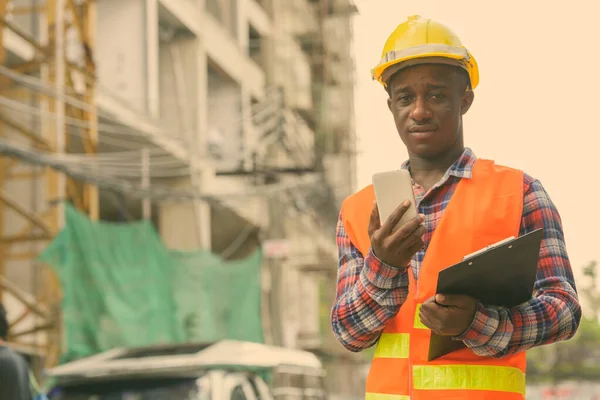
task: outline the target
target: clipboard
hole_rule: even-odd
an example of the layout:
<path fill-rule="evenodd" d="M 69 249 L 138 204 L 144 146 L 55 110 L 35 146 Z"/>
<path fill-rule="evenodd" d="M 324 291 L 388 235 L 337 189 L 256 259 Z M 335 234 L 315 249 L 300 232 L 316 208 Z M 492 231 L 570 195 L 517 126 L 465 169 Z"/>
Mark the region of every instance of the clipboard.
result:
<path fill-rule="evenodd" d="M 532 299 L 541 244 L 543 237 L 543 229 L 541 228 L 517 238 L 507 239 L 466 256 L 462 261 L 439 272 L 436 293 L 469 295 L 484 304 L 511 308 Z M 428 361 L 467 347 L 462 341 L 431 333 Z"/>

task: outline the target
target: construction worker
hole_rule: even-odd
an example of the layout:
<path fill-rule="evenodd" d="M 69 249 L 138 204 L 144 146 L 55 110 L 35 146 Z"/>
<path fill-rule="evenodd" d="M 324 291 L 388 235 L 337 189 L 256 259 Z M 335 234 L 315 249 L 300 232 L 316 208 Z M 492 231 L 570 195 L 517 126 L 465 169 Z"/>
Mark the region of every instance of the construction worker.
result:
<path fill-rule="evenodd" d="M 339 341 L 350 351 L 358 352 L 377 345 L 366 384 L 367 400 L 492 399 L 525 399 L 526 349 L 571 338 L 579 326 L 581 311 L 558 211 L 539 181 L 519 170 L 497 165 L 492 161 L 478 158 L 463 143 L 463 117 L 474 102 L 474 90 L 479 82 L 478 64 L 450 28 L 432 20 L 412 15 L 396 28 L 385 44 L 381 61 L 372 71 L 373 78 L 381 83 L 388 93 L 387 103 L 401 140 L 408 150 L 409 158 L 401 167 L 410 171 L 419 215 L 393 232 L 393 228 L 407 209 L 402 202 L 388 220 L 380 224 L 372 185 L 345 199 L 340 212 L 336 238 L 339 251 L 337 296 L 331 316 L 333 330 Z M 437 275 L 439 271 L 461 260 L 464 255 L 511 236 L 516 237 L 544 227 L 534 295 L 531 300 L 512 309 L 481 303 L 469 296 L 436 294 Z M 427 358 L 431 332 L 463 342 L 467 346 L 431 362 Z"/>

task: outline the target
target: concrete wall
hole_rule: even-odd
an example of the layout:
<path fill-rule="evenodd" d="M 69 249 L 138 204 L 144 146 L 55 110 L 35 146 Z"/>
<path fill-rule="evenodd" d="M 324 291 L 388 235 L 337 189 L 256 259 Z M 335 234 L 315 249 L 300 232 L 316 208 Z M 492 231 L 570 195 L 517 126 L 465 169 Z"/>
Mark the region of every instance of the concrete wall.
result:
<path fill-rule="evenodd" d="M 275 24 L 275 28 L 277 36 L 286 33 L 292 35 L 302 35 L 319 31 L 318 21 L 312 7 L 307 0 L 272 0 L 274 10 L 276 17 Z"/>
<path fill-rule="evenodd" d="M 264 93 L 264 88 L 265 78 L 264 73 L 247 55 L 246 49 L 241 42 L 227 34 L 226 30 L 214 17 L 206 13 L 202 15 L 202 36 L 207 55 L 212 61 L 222 69 L 225 74 L 238 83 L 244 82 L 252 96 L 259 97 Z M 248 30 L 244 30 L 245 36 Z"/>
<path fill-rule="evenodd" d="M 188 149 L 193 149 L 193 145 L 201 140 L 202 133 L 200 129 L 199 110 L 201 106 L 199 102 L 200 92 L 198 87 L 204 67 L 199 65 L 201 61 L 198 56 L 199 50 L 198 40 L 193 37 L 183 36 L 161 41 L 159 48 L 160 94 L 160 121 L 169 134 L 185 140 Z M 197 151 L 201 153 L 204 149 L 198 147 Z"/>
<path fill-rule="evenodd" d="M 182 250 L 196 250 L 202 247 L 200 240 L 197 235 L 195 224 L 196 222 L 193 205 L 190 203 L 167 203 L 160 206 L 159 222 L 161 238 L 167 247 L 171 249 Z"/>
<path fill-rule="evenodd" d="M 199 202 L 195 204 L 192 202 L 164 202 L 159 204 L 158 208 L 159 212 L 158 219 L 158 230 L 163 241 L 168 248 L 180 250 L 196 250 L 200 249 L 209 250 L 211 247 L 211 223 L 210 208 L 208 204 L 204 202 Z M 211 171 L 204 171 L 198 176 L 201 186 L 206 185 L 206 182 L 210 180 Z M 173 187 L 177 188 L 184 187 L 189 188 L 190 184 L 189 179 L 183 179 L 178 182 L 173 182 Z"/>
<path fill-rule="evenodd" d="M 240 157 L 244 150 L 244 135 L 242 115 L 243 111 L 242 93 L 240 85 L 215 68 L 208 67 L 208 138 L 215 148 L 215 153 L 221 156 L 216 160 L 217 170 L 233 171 L 238 169 L 242 160 Z"/>
<path fill-rule="evenodd" d="M 290 107 L 299 109 L 308 110 L 312 107 L 311 67 L 308 59 L 297 41 L 290 35 L 282 34 L 275 39 L 274 53 L 275 55 L 275 64 L 277 67 L 274 71 L 273 79 L 275 84 L 279 85 L 284 87 L 286 104 Z"/>
<path fill-rule="evenodd" d="M 139 111 L 147 112 L 147 72 L 146 49 L 146 21 L 145 2 L 141 0 L 103 0 L 97 2 L 97 22 L 95 58 L 98 73 L 99 91 L 103 87 Z"/>

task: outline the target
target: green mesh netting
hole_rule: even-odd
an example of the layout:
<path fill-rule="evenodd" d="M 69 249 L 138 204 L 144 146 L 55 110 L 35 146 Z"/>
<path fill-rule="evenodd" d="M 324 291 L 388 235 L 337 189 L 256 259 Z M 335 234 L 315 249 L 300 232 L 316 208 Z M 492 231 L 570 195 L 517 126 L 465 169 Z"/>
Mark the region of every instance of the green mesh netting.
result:
<path fill-rule="evenodd" d="M 229 261 L 226 266 L 221 259 L 212 253 L 204 252 L 189 253 L 172 251 L 171 255 L 179 272 L 174 276 L 175 297 L 178 321 L 183 326 L 185 335 L 188 340 L 197 342 L 218 340 L 223 338 L 263 342 L 263 334 L 260 304 L 261 300 L 260 279 L 260 268 L 262 255 L 259 250 L 243 261 Z M 203 308 L 203 304 L 211 306 Z"/>
<path fill-rule="evenodd" d="M 63 362 L 91 355 L 119 346 L 140 346 L 163 343 L 196 342 L 211 341 L 226 338 L 262 342 L 263 336 L 260 308 L 260 268 L 262 257 L 260 250 L 243 261 L 226 262 L 212 253 L 203 251 L 193 252 L 171 251 L 167 250 L 149 221 L 124 224 L 93 222 L 67 204 L 65 208 L 66 224 L 63 230 L 40 256 L 40 261 L 49 264 L 58 275 L 63 291 L 62 307 L 64 331 Z"/>

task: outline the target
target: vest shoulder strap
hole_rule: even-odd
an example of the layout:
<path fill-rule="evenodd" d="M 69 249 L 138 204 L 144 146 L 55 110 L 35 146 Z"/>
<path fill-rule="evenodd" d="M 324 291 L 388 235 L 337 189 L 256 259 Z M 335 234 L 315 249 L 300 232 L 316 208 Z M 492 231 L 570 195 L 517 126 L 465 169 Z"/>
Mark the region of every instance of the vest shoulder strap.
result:
<path fill-rule="evenodd" d="M 375 200 L 374 190 L 372 185 L 365 186 L 365 188 L 346 198 L 342 204 L 341 213 L 343 226 L 346 234 L 354 246 L 365 256 L 370 248 L 370 239 L 368 235 L 368 227 L 373 203 Z"/>
<path fill-rule="evenodd" d="M 368 235 L 368 226 L 373 203 L 375 200 L 373 185 L 369 185 L 354 194 L 347 197 L 342 203 L 341 212 L 343 226 L 346 234 L 354 246 L 365 256 L 370 248 L 370 239 Z M 473 169 L 473 178 L 471 184 L 474 182 L 493 182 L 490 189 L 497 188 L 512 188 L 513 191 L 522 191 L 522 186 L 523 172 L 519 170 L 504 166 L 495 164 L 494 160 L 478 159 Z"/>

